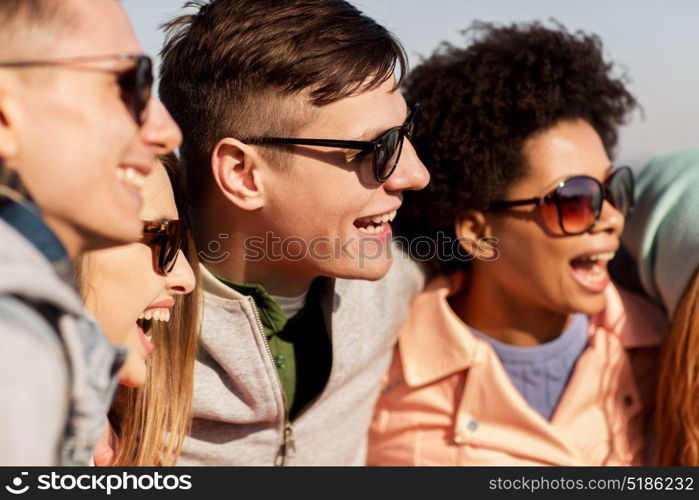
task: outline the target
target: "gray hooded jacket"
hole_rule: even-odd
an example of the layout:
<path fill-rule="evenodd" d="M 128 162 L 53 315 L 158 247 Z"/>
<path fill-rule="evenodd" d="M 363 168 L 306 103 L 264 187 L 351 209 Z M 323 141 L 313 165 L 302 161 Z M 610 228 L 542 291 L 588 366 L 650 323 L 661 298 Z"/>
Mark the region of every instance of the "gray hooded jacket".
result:
<path fill-rule="evenodd" d="M 201 265 L 205 293 L 200 357 L 196 365 L 192 432 L 185 442 L 179 464 L 187 465 L 365 465 L 367 434 L 382 379 L 388 369 L 399 330 L 406 319 L 410 302 L 422 290 L 424 278 L 418 266 L 396 249 L 393 264 L 387 275 L 378 281 L 326 279 L 320 299 L 331 341 L 333 354 L 331 374 L 323 392 L 290 423 L 286 413 L 282 389 L 253 299 L 226 287 Z"/>
<path fill-rule="evenodd" d="M 101 434 L 107 411 L 117 384 L 115 375 L 125 356 L 125 351 L 110 344 L 86 312 L 76 291 L 59 277 L 50 263 L 33 245 L 0 218 L 0 355 L 0 465 L 88 465 Z M 55 312 L 55 323 L 39 312 L 34 304 L 46 305 Z"/>

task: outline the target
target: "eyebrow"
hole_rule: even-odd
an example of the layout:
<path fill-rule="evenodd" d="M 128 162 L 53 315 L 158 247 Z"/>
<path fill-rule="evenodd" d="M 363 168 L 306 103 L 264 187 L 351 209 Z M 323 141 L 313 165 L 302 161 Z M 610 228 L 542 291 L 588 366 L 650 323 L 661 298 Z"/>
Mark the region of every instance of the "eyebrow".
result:
<path fill-rule="evenodd" d="M 590 175 L 588 174 L 584 174 L 580 173 L 582 174 L 577 174 L 565 176 L 560 177 L 548 184 L 549 188 L 547 189 L 555 189 L 556 186 L 561 182 L 571 177 Z M 606 169 L 604 173 L 606 175 L 612 172 L 615 168 L 614 164 L 610 164 Z"/>

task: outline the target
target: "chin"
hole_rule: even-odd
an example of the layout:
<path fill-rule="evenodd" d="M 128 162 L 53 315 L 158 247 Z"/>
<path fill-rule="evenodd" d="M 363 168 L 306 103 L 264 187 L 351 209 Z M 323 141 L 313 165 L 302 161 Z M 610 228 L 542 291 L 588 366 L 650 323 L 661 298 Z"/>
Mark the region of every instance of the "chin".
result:
<path fill-rule="evenodd" d="M 592 316 L 600 313 L 606 308 L 606 297 L 604 292 L 593 297 L 580 298 L 580 300 L 576 300 L 571 309 L 573 309 L 574 313 L 580 313 Z"/>
<path fill-rule="evenodd" d="M 134 388 L 143 386 L 145 384 L 147 377 L 147 367 L 144 359 L 135 359 L 137 354 L 132 351 L 129 354 L 126 361 L 119 374 L 119 383 L 124 386 Z"/>
<path fill-rule="evenodd" d="M 129 375 L 120 377 L 119 384 L 126 387 L 135 388 L 140 387 L 144 385 L 146 381 L 145 373 L 143 376 L 133 376 Z"/>
<path fill-rule="evenodd" d="M 382 279 L 388 272 L 392 264 L 392 258 L 383 258 L 379 260 L 373 260 L 369 262 L 359 263 L 352 261 L 343 266 L 339 269 L 336 269 L 332 276 L 337 278 L 346 279 L 356 279 L 374 281 Z"/>
<path fill-rule="evenodd" d="M 83 238 L 86 243 L 84 251 L 100 250 L 129 243 L 137 242 L 141 236 L 143 228 L 143 223 L 137 220 L 132 224 L 126 224 L 122 221 L 117 229 L 107 233 L 104 231 L 105 227 L 101 227 L 95 230 L 89 229 L 83 231 Z"/>

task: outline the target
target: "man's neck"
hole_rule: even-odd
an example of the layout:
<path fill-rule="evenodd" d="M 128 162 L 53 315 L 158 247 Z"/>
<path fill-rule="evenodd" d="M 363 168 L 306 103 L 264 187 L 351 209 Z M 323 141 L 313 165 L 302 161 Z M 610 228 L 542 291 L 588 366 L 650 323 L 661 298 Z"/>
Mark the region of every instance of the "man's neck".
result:
<path fill-rule="evenodd" d="M 294 272 L 289 268 L 289 264 L 283 261 L 273 262 L 264 260 L 255 262 L 245 261 L 244 252 L 238 252 L 229 246 L 227 250 L 231 256 L 220 262 L 216 262 L 203 258 L 202 262 L 208 270 L 214 274 L 234 283 L 247 284 L 258 284 L 263 286 L 270 295 L 285 297 L 295 297 L 301 295 L 307 291 L 315 277 L 311 276 L 304 276 Z"/>
<path fill-rule="evenodd" d="M 229 203 L 224 203 L 228 211 L 222 209 L 211 202 L 210 206 L 190 209 L 190 216 L 201 263 L 212 273 L 232 282 L 242 284 L 258 284 L 263 286 L 270 295 L 289 297 L 299 296 L 308 290 L 316 276 L 303 269 L 302 262 L 293 262 L 267 254 L 265 245 L 259 243 L 255 244 L 257 233 L 253 228 L 259 229 L 259 221 L 248 219 L 248 213 L 232 212 Z M 214 221 L 209 220 L 212 213 L 225 214 Z M 259 237 L 262 242 L 265 237 Z"/>
<path fill-rule="evenodd" d="M 73 227 L 49 216 L 44 216 L 44 221 L 49 228 L 63 245 L 68 256 L 72 261 L 82 252 L 83 240 L 76 230 Z"/>

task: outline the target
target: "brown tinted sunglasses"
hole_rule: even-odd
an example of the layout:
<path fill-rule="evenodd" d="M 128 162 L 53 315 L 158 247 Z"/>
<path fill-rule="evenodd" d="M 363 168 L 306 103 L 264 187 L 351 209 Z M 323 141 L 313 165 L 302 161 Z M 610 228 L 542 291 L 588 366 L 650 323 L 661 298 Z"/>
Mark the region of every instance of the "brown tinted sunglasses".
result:
<path fill-rule="evenodd" d="M 183 220 L 163 220 L 161 221 L 143 221 L 143 230 L 140 242 L 149 246 L 152 251 L 154 268 L 158 274 L 165 276 L 173 270 L 180 250 L 185 250 L 186 236 L 186 226 Z"/>

